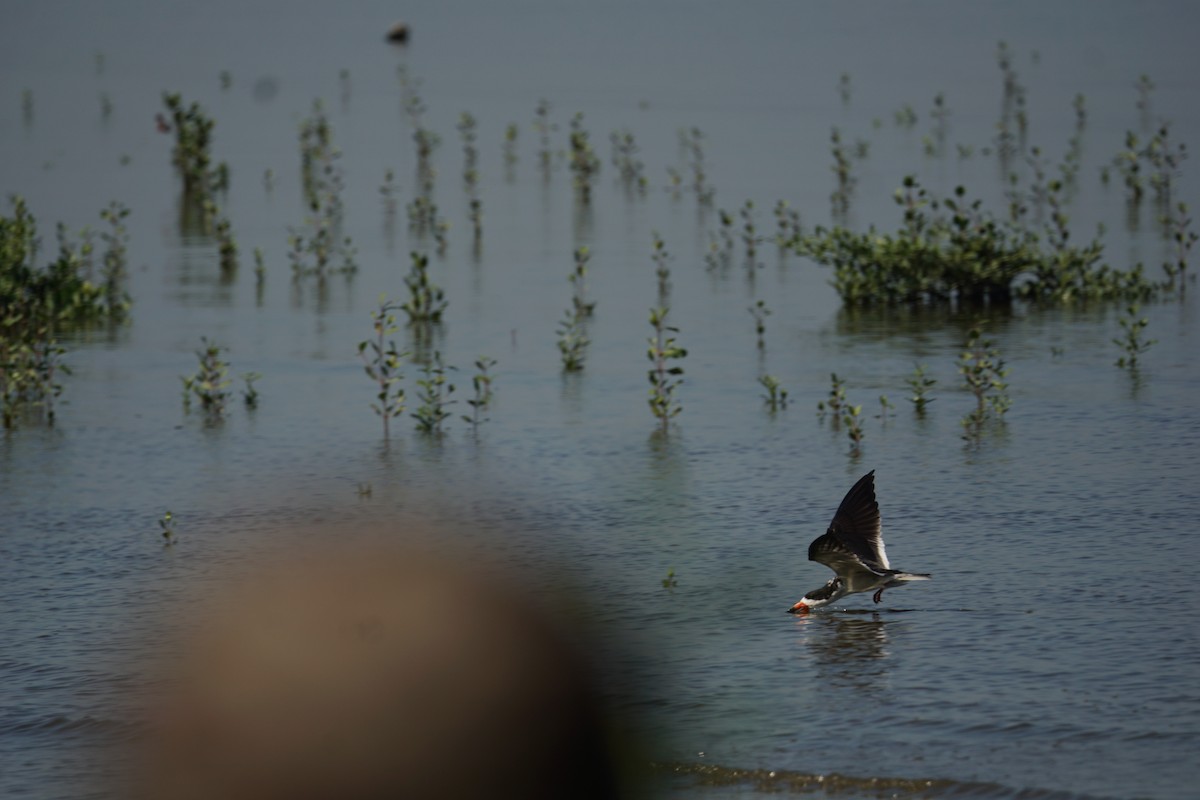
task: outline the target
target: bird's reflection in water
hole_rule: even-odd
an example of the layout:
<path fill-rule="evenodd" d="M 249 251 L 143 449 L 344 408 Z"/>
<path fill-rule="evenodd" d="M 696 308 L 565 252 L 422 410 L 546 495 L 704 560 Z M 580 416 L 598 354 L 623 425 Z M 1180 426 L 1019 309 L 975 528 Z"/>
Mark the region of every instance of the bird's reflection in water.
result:
<path fill-rule="evenodd" d="M 822 686 L 844 687 L 867 692 L 876 692 L 884 688 L 888 671 L 888 624 L 878 611 L 864 611 L 859 613 L 845 612 L 815 614 L 798 617 L 796 623 L 802 635 L 801 642 L 809 651 L 809 659 L 817 673 L 816 677 Z"/>

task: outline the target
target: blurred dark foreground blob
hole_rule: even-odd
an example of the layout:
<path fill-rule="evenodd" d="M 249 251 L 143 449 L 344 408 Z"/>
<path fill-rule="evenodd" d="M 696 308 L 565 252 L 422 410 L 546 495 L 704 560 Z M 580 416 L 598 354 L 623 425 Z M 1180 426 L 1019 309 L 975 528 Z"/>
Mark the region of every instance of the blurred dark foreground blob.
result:
<path fill-rule="evenodd" d="M 163 697 L 154 701 L 145 739 L 134 762 L 132 795 L 141 798 L 222 798 L 226 800 L 371 800 L 378 798 L 605 798 L 630 796 L 630 786 L 619 777 L 610 722 L 599 703 L 592 665 L 585 662 L 579 642 L 498 574 L 427 553 L 377 549 L 352 553 L 321 551 L 258 570 L 203 607 L 179 641 L 165 645 Z"/>

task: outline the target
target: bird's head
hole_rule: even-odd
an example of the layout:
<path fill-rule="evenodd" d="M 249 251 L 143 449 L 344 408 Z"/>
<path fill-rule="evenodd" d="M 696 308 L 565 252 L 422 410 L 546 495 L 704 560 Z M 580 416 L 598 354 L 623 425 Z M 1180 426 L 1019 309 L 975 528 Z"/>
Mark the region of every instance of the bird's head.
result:
<path fill-rule="evenodd" d="M 836 601 L 846 594 L 845 589 L 840 578 L 836 576 L 820 588 L 809 592 L 787 611 L 792 614 L 806 614 L 817 608 L 822 607 Z"/>
<path fill-rule="evenodd" d="M 814 606 L 806 599 L 801 599 L 788 610 L 788 613 L 801 615 L 810 613 L 811 610 Z"/>

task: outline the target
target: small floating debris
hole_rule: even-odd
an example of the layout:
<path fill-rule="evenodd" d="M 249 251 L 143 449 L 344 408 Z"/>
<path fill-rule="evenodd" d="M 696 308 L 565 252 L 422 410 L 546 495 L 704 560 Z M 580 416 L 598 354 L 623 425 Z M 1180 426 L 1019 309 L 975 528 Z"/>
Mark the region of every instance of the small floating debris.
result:
<path fill-rule="evenodd" d="M 386 39 L 391 42 L 398 43 L 405 43 L 409 40 L 410 29 L 407 23 L 403 21 L 398 21 L 390 27 L 386 35 Z"/>

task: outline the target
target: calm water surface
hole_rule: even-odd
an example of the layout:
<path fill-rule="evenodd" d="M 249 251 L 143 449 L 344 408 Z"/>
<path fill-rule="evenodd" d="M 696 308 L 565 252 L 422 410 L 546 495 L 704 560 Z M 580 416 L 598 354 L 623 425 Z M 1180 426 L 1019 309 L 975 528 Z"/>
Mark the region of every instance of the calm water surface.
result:
<path fill-rule="evenodd" d="M 999 205 L 1004 187 L 989 147 L 1000 105 L 995 42 L 1008 40 L 1028 94 L 1030 141 L 1058 160 L 1073 129 L 1075 92 L 1088 98 L 1080 188 L 1069 211 L 1082 239 L 1104 221 L 1109 262 L 1159 264 L 1165 250 L 1146 209 L 1141 227 L 1125 224 L 1119 181 L 1103 188 L 1097 174 L 1140 122 L 1133 83 L 1144 72 L 1156 81 L 1151 115 L 1172 120 L 1176 141 L 1196 142 L 1200 128 L 1194 10 L 1189 4 L 684 4 L 410 3 L 415 40 L 402 51 L 380 41 L 395 12 L 390 4 L 72 5 L 10 2 L 0 37 L 0 190 L 26 196 L 49 249 L 56 220 L 78 230 L 113 198 L 130 206 L 132 324 L 68 341 L 72 369 L 55 429 L 30 426 L 0 438 L 0 796 L 42 798 L 94 796 L 98 743 L 128 734 L 140 636 L 178 591 L 311 521 L 441 519 L 537 574 L 563 576 L 577 587 L 620 663 L 613 696 L 644 721 L 665 796 L 737 797 L 777 791 L 855 796 L 1192 797 L 1200 774 L 1200 603 L 1193 591 L 1200 415 L 1196 295 L 1143 308 L 1156 341 L 1137 380 L 1114 366 L 1120 307 L 990 312 L 987 326 L 1010 365 L 1013 405 L 1004 428 L 975 449 L 961 442 L 959 419 L 970 407 L 953 368 L 972 315 L 851 312 L 841 308 L 822 268 L 764 247 L 757 272 L 708 273 L 702 260 L 716 215 L 663 191 L 682 126 L 703 129 L 717 206 L 732 211 L 753 198 L 760 231 L 772 231 L 771 206 L 786 198 L 809 225 L 829 222 L 829 127 L 870 143 L 850 210 L 853 225 L 896 225 L 892 191 L 909 172 L 943 192 L 958 184 Z M 385 451 L 354 345 L 370 333 L 369 310 L 382 290 L 399 297 L 412 248 L 402 207 L 413 195 L 413 150 L 398 98 L 397 65 L 417 80 L 439 134 L 437 201 L 452 225 L 448 254 L 431 267 L 451 302 L 439 345 L 466 395 L 470 363 L 482 352 L 497 358 L 497 402 L 477 437 L 455 417 L 440 444 L 419 438 L 402 419 Z M 828 574 L 804 557 L 848 486 L 873 468 L 893 564 L 934 575 L 934 581 L 888 593 L 879 607 L 860 595 L 805 619 L 782 613 Z M 347 228 L 359 250 L 355 279 L 292 286 L 286 228 L 301 224 L 296 128 L 316 97 L 325 97 L 346 173 Z M 227 207 L 242 250 L 241 275 L 222 281 L 213 243 L 179 235 L 169 139 L 153 129 L 163 89 L 200 101 L 217 122 L 214 150 L 234 175 Z M 657 230 L 672 253 L 672 317 L 689 352 L 678 426 L 662 441 L 644 404 L 646 315 L 657 296 L 649 243 Z M 202 334 L 227 345 L 234 372 L 261 371 L 259 411 L 234 407 L 218 430 L 180 412 L 178 376 L 191 371 Z M 570 115 L 581 110 L 604 165 L 590 213 L 576 207 L 565 167 L 542 181 L 530 121 L 539 98 L 551 100 L 561 148 Z M 562 377 L 553 331 L 569 301 L 572 248 L 592 248 L 589 293 L 597 304 L 586 371 Z M 469 109 L 479 120 L 485 239 L 472 256 L 455 121 Z M 835 370 L 868 418 L 862 456 L 814 413 Z M 626 127 L 637 135 L 651 191 L 630 199 L 607 164 L 609 131 Z M 923 155 L 932 98 L 943 91 L 951 113 L 947 156 Z M 913 417 L 904 381 L 919 361 L 939 380 L 928 415 Z M 756 378 L 778 374 L 792 403 L 774 416 L 762 410 Z M 507 123 L 520 123 L 520 162 L 506 178 L 499 146 Z M 390 221 L 377 192 L 388 167 L 398 175 L 401 208 Z M 772 310 L 760 353 L 747 307 L 759 298 Z M 181 543 L 162 549 L 155 521 L 172 508 Z M 249 253 L 261 246 L 269 273 L 259 301 Z M 907 103 L 920 115 L 912 131 L 896 127 L 892 114 Z M 1184 162 L 1179 197 L 1196 202 L 1193 165 Z M 836 91 L 840 73 L 852 76 L 849 104 Z M 880 393 L 899 407 L 879 420 Z M 21 90 L 33 92 L 32 116 L 22 113 Z"/>

